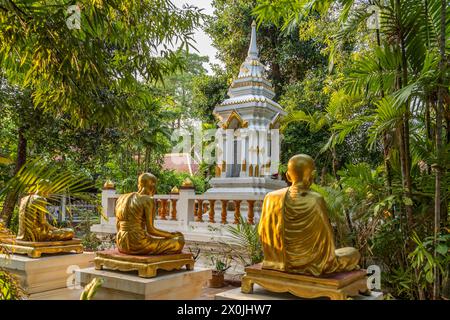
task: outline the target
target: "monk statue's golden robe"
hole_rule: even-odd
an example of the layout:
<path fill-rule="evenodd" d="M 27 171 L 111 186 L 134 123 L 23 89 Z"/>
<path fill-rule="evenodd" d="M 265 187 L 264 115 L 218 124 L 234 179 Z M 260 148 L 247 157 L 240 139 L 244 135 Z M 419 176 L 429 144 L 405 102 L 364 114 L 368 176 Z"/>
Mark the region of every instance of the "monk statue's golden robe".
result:
<path fill-rule="evenodd" d="M 46 212 L 45 207 L 46 203 L 46 199 L 38 195 L 33 194 L 24 197 L 21 199 L 19 209 L 19 224 L 17 240 L 34 242 L 57 241 L 62 241 L 71 240 L 74 236 L 74 229 L 66 228 L 59 229 L 49 224 L 46 218 Z"/>
<path fill-rule="evenodd" d="M 153 197 L 149 195 L 133 192 L 119 197 L 116 204 L 116 220 L 117 230 L 116 243 L 119 251 L 126 254 L 144 255 L 149 254 L 157 255 L 160 254 L 176 254 L 182 251 L 184 244 L 184 237 L 180 232 L 172 233 L 159 230 L 154 227 L 155 209 L 155 205 Z"/>
<path fill-rule="evenodd" d="M 267 194 L 264 200 L 258 231 L 261 239 L 264 252 L 263 268 L 276 270 L 291 273 L 309 274 L 317 276 L 323 274 L 359 269 L 358 264 L 360 255 L 357 249 L 348 247 L 335 250 L 334 238 L 332 228 L 328 218 L 326 204 L 321 195 L 303 187 L 301 182 L 290 187 L 274 191 Z"/>

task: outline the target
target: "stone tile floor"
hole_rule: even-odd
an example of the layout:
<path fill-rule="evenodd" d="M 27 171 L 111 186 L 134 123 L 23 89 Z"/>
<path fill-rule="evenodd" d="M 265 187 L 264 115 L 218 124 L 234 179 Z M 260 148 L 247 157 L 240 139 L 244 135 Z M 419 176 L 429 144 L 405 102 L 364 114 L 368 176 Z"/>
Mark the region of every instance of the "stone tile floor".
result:
<path fill-rule="evenodd" d="M 230 285 L 228 284 L 221 288 L 215 288 L 203 287 L 201 296 L 195 300 L 214 300 L 215 295 L 219 293 L 237 288 L 236 286 Z"/>

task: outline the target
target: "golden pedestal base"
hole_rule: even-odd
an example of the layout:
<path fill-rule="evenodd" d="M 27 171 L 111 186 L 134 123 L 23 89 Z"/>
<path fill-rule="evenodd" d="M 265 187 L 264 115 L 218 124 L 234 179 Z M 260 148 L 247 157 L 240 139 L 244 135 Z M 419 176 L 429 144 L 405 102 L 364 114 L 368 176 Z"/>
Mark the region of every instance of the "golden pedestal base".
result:
<path fill-rule="evenodd" d="M 99 270 L 106 269 L 124 271 L 138 271 L 139 277 L 148 278 L 155 277 L 159 269 L 165 270 L 167 271 L 178 270 L 185 266 L 187 270 L 193 270 L 195 262 L 191 253 L 187 253 L 160 255 L 147 255 L 143 256 L 122 254 L 117 250 L 109 250 L 107 251 L 103 251 L 97 252 L 94 261 L 95 265 L 95 269 Z"/>
<path fill-rule="evenodd" d="M 64 241 L 35 242 L 17 240 L 14 238 L 1 238 L 1 245 L 6 249 L 12 254 L 25 254 L 32 258 L 39 258 L 43 254 L 70 253 L 83 253 L 83 247 L 80 239 L 75 239 Z"/>
<path fill-rule="evenodd" d="M 291 274 L 273 270 L 263 269 L 261 263 L 245 268 L 246 274 L 242 279 L 241 292 L 246 293 L 253 293 L 253 286 L 255 283 L 272 292 L 288 292 L 300 298 L 312 298 L 327 297 L 333 300 L 345 300 L 349 297 L 368 293 L 366 274 L 365 270 L 360 270 L 326 275 L 318 277 L 306 275 L 295 274 Z"/>

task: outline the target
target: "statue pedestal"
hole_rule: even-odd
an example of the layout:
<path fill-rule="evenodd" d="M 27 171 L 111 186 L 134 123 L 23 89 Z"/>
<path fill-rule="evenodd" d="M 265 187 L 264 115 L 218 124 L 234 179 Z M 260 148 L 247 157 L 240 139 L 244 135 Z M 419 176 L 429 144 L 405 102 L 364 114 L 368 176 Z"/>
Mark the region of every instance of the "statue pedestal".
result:
<path fill-rule="evenodd" d="M 304 298 L 300 298 L 293 295 L 289 293 L 280 293 L 270 292 L 255 283 L 254 288 L 252 294 L 241 293 L 241 288 L 237 288 L 222 292 L 215 295 L 214 298 L 216 300 L 305 300 Z M 372 291 L 370 295 L 366 296 L 362 295 L 358 295 L 351 298 L 353 300 L 383 300 L 383 292 L 376 292 Z"/>
<path fill-rule="evenodd" d="M 207 269 L 198 269 L 187 271 L 181 270 L 168 272 L 163 270 L 159 271 L 157 277 L 149 278 L 143 278 L 129 272 L 122 272 L 103 270 L 97 270 L 93 267 L 76 271 L 76 283 L 85 286 L 95 278 L 102 278 L 104 282 L 94 296 L 94 300 L 186 300 L 198 298 L 206 281 L 211 278 L 211 270 Z"/>
<path fill-rule="evenodd" d="M 24 241 L 18 240 L 14 238 L 1 238 L 2 246 L 8 250 L 12 253 L 19 254 L 25 254 L 32 258 L 39 258 L 43 254 L 70 253 L 83 253 L 83 247 L 80 239 L 75 239 L 63 241 L 38 242 Z"/>
<path fill-rule="evenodd" d="M 312 298 L 327 297 L 333 300 L 344 300 L 349 297 L 356 296 L 361 293 L 368 293 L 366 274 L 365 270 L 361 270 L 325 275 L 319 277 L 296 274 L 291 274 L 273 270 L 263 269 L 261 263 L 245 268 L 246 274 L 242 279 L 241 291 L 248 294 L 252 293 L 254 284 L 258 284 L 269 291 L 279 293 L 287 292 L 301 298 Z"/>
<path fill-rule="evenodd" d="M 148 278 L 155 277 L 160 269 L 165 271 L 178 270 L 185 266 L 187 270 L 193 270 L 195 262 L 191 254 L 187 253 L 159 255 L 129 255 L 120 253 L 117 249 L 115 250 L 100 251 L 96 253 L 95 264 L 95 268 L 98 270 L 106 269 L 124 271 L 138 271 L 139 277 Z"/>
<path fill-rule="evenodd" d="M 77 269 L 86 268 L 93 265 L 94 253 L 83 253 L 81 254 L 61 254 L 36 258 L 30 258 L 26 256 L 12 254 L 8 256 L 4 255 L 0 255 L 0 267 L 18 276 L 22 287 L 24 288 L 30 299 L 64 299 L 69 297 L 78 299 L 81 291 L 74 289 L 74 276 L 73 271 Z"/>

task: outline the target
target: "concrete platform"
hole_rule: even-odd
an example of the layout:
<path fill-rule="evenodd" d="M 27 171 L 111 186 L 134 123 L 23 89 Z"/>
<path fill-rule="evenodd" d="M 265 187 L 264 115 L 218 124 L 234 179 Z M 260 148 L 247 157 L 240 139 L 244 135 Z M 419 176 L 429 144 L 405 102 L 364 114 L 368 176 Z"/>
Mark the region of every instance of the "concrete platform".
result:
<path fill-rule="evenodd" d="M 64 288 L 47 291 L 37 293 L 30 295 L 29 300 L 79 300 L 83 289 L 74 287 L 72 288 Z"/>
<path fill-rule="evenodd" d="M 80 254 L 61 254 L 45 256 L 38 258 L 31 258 L 21 255 L 11 255 L 8 257 L 5 255 L 0 255 L 0 266 L 10 272 L 17 275 L 23 288 L 29 296 L 32 300 L 40 294 L 48 297 L 53 293 L 49 292 L 58 289 L 68 290 L 69 295 L 73 294 L 72 290 L 75 283 L 74 270 L 93 266 L 94 254 L 85 252 Z"/>
<path fill-rule="evenodd" d="M 255 284 L 254 286 L 253 293 L 249 294 L 243 293 L 241 292 L 241 288 L 237 288 L 216 294 L 215 296 L 215 300 L 312 300 L 299 298 L 289 293 L 278 293 L 270 292 L 266 290 L 260 286 Z M 367 296 L 359 295 L 350 299 L 354 300 L 383 300 L 383 292 L 371 292 L 371 296 Z M 326 300 L 326 298 L 317 298 L 316 300 Z"/>
<path fill-rule="evenodd" d="M 185 300 L 197 299 L 201 294 L 205 282 L 211 278 L 211 270 L 198 268 L 188 271 L 183 270 L 171 271 L 166 271 L 160 270 L 155 278 L 142 278 L 133 272 L 124 272 L 104 270 L 97 270 L 93 267 L 75 271 L 76 277 L 76 283 L 83 287 L 95 278 L 102 278 L 104 282 L 95 295 L 94 300 Z"/>

